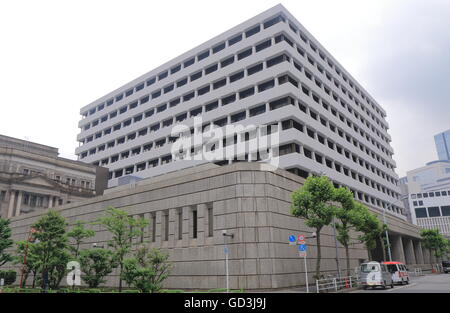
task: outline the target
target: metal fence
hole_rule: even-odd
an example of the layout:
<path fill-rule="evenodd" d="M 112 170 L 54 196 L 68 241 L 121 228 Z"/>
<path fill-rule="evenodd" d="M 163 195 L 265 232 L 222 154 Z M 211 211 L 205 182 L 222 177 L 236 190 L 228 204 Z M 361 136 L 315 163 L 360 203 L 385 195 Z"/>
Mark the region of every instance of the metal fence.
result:
<path fill-rule="evenodd" d="M 316 291 L 317 293 L 324 292 L 336 292 L 339 290 L 347 288 L 352 288 L 357 286 L 359 280 L 358 276 L 354 275 L 355 276 L 337 277 L 330 277 L 317 280 L 316 281 Z"/>

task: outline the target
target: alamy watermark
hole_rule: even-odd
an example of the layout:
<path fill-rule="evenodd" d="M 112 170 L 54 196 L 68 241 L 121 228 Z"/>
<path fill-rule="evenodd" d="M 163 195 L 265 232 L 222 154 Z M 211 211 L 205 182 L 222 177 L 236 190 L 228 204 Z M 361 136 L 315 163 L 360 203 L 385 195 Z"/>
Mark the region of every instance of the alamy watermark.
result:
<path fill-rule="evenodd" d="M 276 167 L 279 167 L 279 150 L 280 134 L 278 124 L 262 125 L 256 125 L 252 124 L 248 125 L 238 124 L 217 125 L 213 123 L 208 123 L 204 125 L 202 117 L 194 117 L 194 128 L 184 124 L 177 124 L 172 128 L 170 142 L 172 142 L 171 151 L 173 161 L 180 160 L 205 160 L 211 162 L 217 162 L 230 160 L 239 161 L 259 161 L 268 163 Z"/>

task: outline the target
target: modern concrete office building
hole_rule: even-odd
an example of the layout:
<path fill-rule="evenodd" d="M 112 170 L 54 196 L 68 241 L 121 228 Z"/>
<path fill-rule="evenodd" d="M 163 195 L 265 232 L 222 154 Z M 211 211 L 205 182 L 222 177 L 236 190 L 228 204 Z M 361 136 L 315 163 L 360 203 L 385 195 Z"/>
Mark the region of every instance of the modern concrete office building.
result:
<path fill-rule="evenodd" d="M 408 172 L 407 175 L 409 195 L 409 205 L 411 209 L 412 222 L 420 227 L 428 229 L 439 229 L 442 234 L 450 236 L 450 161 L 436 161 L 428 163 L 426 166 Z"/>
<path fill-rule="evenodd" d="M 129 175 L 141 178 L 151 177 L 206 163 L 222 165 L 244 160 L 261 161 L 265 160 L 302 177 L 315 173 L 324 173 L 338 185 L 349 187 L 358 200 L 378 210 L 388 209 L 390 214 L 406 219 L 399 196 L 400 192 L 385 111 L 369 94 L 297 20 L 281 5 L 277 5 L 111 92 L 81 109 L 80 132 L 77 138 L 80 144 L 76 151 L 79 160 L 91 164 L 107 167 L 109 171 L 109 187 L 117 186 L 119 178 Z M 220 151 L 231 151 L 226 157 L 211 159 L 204 154 Z M 259 145 L 243 151 L 238 149 L 239 144 L 247 145 L 256 137 Z M 179 145 L 192 134 L 203 140 L 191 140 L 191 145 Z M 224 135 L 219 131 L 234 125 L 239 129 Z M 269 133 L 270 144 L 260 145 L 267 138 Z M 188 159 L 194 155 L 196 160 Z M 269 129 L 260 128 L 269 125 Z"/>
<path fill-rule="evenodd" d="M 29 212 L 38 211 L 64 204 L 73 202 L 103 194 L 107 184 L 107 169 L 80 162 L 58 157 L 58 149 L 51 147 L 27 141 L 0 135 L 0 217 L 7 218 Z"/>
<path fill-rule="evenodd" d="M 445 131 L 434 136 L 437 151 L 439 160 L 445 160 L 450 161 L 450 130 Z"/>

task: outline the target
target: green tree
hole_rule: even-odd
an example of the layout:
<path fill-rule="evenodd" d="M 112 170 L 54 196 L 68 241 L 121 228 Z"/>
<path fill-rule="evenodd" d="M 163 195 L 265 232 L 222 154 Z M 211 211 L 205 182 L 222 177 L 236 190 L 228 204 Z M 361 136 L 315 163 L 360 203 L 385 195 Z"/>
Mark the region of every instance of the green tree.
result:
<path fill-rule="evenodd" d="M 66 233 L 67 224 L 64 218 L 57 212 L 51 209 L 47 214 L 43 215 L 32 227 L 36 229 L 34 236 L 38 241 L 38 242 L 34 244 L 36 247 L 37 257 L 39 261 L 43 281 L 46 273 L 48 276 L 50 288 L 57 288 L 66 273 L 66 265 L 70 258 L 68 251 L 68 241 Z"/>
<path fill-rule="evenodd" d="M 370 260 L 373 260 L 372 250 L 376 248 L 377 241 L 382 235 L 384 229 L 383 225 L 379 220 L 376 214 L 372 213 L 369 209 L 360 203 L 359 202 L 355 202 L 356 209 L 355 214 L 355 228 L 357 231 L 363 233 L 358 237 L 361 242 L 365 244 L 368 254 Z"/>
<path fill-rule="evenodd" d="M 133 242 L 133 239 L 140 237 L 142 234 L 142 230 L 148 225 L 148 221 L 142 218 L 136 218 L 131 217 L 124 211 L 111 207 L 106 210 L 106 215 L 100 218 L 98 223 L 104 227 L 111 233 L 112 237 L 108 242 L 108 246 L 113 249 L 116 262 L 119 268 L 119 292 L 122 292 L 122 278 L 124 261 L 125 257 L 131 250 Z"/>
<path fill-rule="evenodd" d="M 337 208 L 332 202 L 334 199 L 334 187 L 331 181 L 325 176 L 316 177 L 314 176 L 309 176 L 306 180 L 303 186 L 291 194 L 292 199 L 291 212 L 294 216 L 304 219 L 306 226 L 314 229 L 316 233 L 317 256 L 315 276 L 318 280 L 321 276 L 320 272 L 321 252 L 321 232 L 322 228 L 330 224 Z"/>
<path fill-rule="evenodd" d="M 97 288 L 98 286 L 106 281 L 104 278 L 113 271 L 116 266 L 113 252 L 111 250 L 100 248 L 94 248 L 81 251 L 79 257 L 82 273 L 81 278 L 88 284 L 90 288 Z"/>
<path fill-rule="evenodd" d="M 424 247 L 432 251 L 437 259 L 445 255 L 446 251 L 448 251 L 447 240 L 440 234 L 438 229 L 421 229 L 420 233 Z M 430 264 L 432 264 L 432 255 L 430 252 Z"/>
<path fill-rule="evenodd" d="M 15 264 L 19 264 L 26 267 L 23 268 L 24 273 L 23 286 L 26 286 L 26 282 L 28 277 L 30 273 L 33 274 L 32 288 L 34 288 L 36 283 L 37 276 L 39 272 L 40 268 L 40 260 L 38 256 L 39 254 L 38 249 L 40 248 L 30 241 L 28 244 L 28 249 L 26 248 L 27 244 L 27 240 L 24 240 L 16 242 L 17 247 L 16 250 Z M 25 253 L 27 254 L 26 261 L 26 265 L 24 265 L 25 257 Z M 26 252 L 24 251 L 29 250 Z"/>
<path fill-rule="evenodd" d="M 172 263 L 168 261 L 169 255 L 160 251 L 159 249 L 152 249 L 150 250 L 146 247 L 142 247 L 137 250 L 134 258 L 126 259 L 124 262 L 124 267 L 123 278 L 129 285 L 138 289 L 142 292 L 149 292 L 153 293 L 158 292 L 161 290 L 163 282 L 169 275 L 172 268 Z"/>
<path fill-rule="evenodd" d="M 13 242 L 11 238 L 10 220 L 0 218 L 0 267 L 8 262 L 14 261 L 13 260 L 13 256 L 6 251 L 8 249 L 13 246 Z"/>
<path fill-rule="evenodd" d="M 78 259 L 80 246 L 84 240 L 84 239 L 89 238 L 95 236 L 95 231 L 85 228 L 85 223 L 82 221 L 77 221 L 74 227 L 67 234 L 68 238 L 74 243 L 70 246 L 70 249 L 75 257 L 76 259 L 77 257 Z"/>
<path fill-rule="evenodd" d="M 356 230 L 356 226 L 360 223 L 360 212 L 356 210 L 357 206 L 356 206 L 352 192 L 347 188 L 339 188 L 335 189 L 334 200 L 341 205 L 336 208 L 336 216 L 340 223 L 334 223 L 337 231 L 337 239 L 344 247 L 346 255 L 346 262 L 347 276 L 350 276 L 350 258 L 349 247 L 352 243 L 350 233 L 352 230 Z"/>

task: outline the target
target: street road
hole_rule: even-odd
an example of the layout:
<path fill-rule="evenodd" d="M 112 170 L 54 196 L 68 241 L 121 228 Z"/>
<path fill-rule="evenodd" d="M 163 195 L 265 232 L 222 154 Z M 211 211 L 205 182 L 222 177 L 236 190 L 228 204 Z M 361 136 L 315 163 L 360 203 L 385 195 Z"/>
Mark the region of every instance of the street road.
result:
<path fill-rule="evenodd" d="M 378 288 L 374 290 L 371 289 L 354 291 L 356 293 L 450 293 L 450 274 L 432 274 L 428 275 L 419 277 L 411 277 L 410 285 L 395 285 L 393 289 L 389 287 L 385 290 Z"/>

